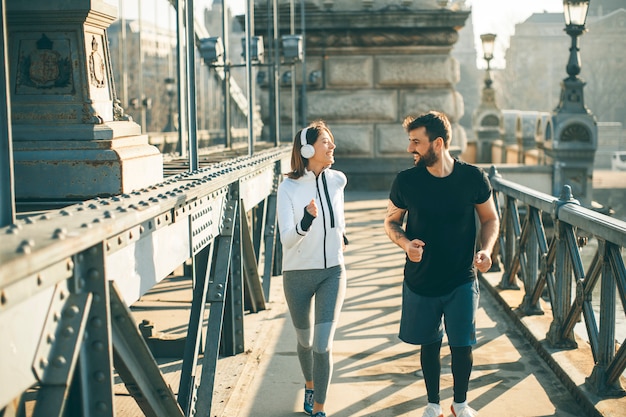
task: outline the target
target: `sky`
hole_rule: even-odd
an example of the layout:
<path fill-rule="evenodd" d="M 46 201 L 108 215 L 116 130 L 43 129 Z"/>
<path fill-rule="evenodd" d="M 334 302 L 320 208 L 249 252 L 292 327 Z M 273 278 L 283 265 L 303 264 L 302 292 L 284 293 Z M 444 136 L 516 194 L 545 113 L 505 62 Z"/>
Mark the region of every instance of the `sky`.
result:
<path fill-rule="evenodd" d="M 553 13 L 563 13 L 563 0 L 470 0 L 466 3 L 472 7 L 472 21 L 476 37 L 475 42 L 479 57 L 482 53 L 480 34 L 491 33 L 496 33 L 496 44 L 492 66 L 496 68 L 504 66 L 504 58 L 505 50 L 508 48 L 510 36 L 514 34 L 515 24 L 523 22 L 534 13 L 541 13 L 545 11 Z"/>
<path fill-rule="evenodd" d="M 482 56 L 480 34 L 489 33 L 496 33 L 496 45 L 492 67 L 496 68 L 504 66 L 504 53 L 509 44 L 509 38 L 514 32 L 516 24 L 522 22 L 534 13 L 551 12 L 563 13 L 563 0 L 466 0 L 467 5 L 471 6 L 473 23 L 476 38 L 475 39 L 478 55 Z M 166 0 L 142 0 L 142 14 L 146 20 L 160 20 L 156 15 L 164 9 L 158 6 L 159 1 L 166 2 Z M 124 3 L 123 9 L 126 18 L 137 18 L 137 8 L 138 0 L 105 0 L 112 3 Z M 235 15 L 244 13 L 246 0 L 223 0 L 231 9 Z M 212 0 L 194 0 L 195 9 L 199 12 L 205 8 L 211 6 Z"/>

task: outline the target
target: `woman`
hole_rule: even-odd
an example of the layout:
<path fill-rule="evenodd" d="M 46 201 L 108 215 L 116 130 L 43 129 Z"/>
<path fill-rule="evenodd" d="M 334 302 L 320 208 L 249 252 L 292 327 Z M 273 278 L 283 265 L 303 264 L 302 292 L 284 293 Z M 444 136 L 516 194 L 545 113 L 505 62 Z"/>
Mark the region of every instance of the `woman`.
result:
<path fill-rule="evenodd" d="M 299 131 L 294 140 L 291 158 L 291 170 L 278 189 L 278 222 L 283 252 L 283 284 L 285 296 L 297 337 L 297 353 L 305 381 L 304 411 L 314 417 L 326 417 L 324 406 L 332 372 L 332 344 L 339 314 L 345 295 L 346 283 L 343 250 L 345 244 L 344 191 L 347 181 L 343 173 L 329 168 L 334 162 L 334 138 L 328 126 L 322 121 L 318 121 Z M 314 309 L 314 323 L 311 313 Z"/>

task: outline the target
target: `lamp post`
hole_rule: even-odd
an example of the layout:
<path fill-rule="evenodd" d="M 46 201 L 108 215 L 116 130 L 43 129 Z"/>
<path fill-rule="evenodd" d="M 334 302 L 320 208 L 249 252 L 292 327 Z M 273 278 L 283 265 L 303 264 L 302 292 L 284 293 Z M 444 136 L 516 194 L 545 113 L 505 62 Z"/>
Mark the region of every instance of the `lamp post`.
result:
<path fill-rule="evenodd" d="M 174 132 L 178 130 L 174 119 L 173 101 L 176 93 L 176 89 L 175 80 L 169 77 L 164 80 L 165 84 L 166 94 L 168 98 L 168 108 L 167 123 L 162 132 Z"/>
<path fill-rule="evenodd" d="M 483 51 L 483 57 L 487 63 L 487 67 L 485 77 L 485 89 L 491 88 L 492 82 L 491 73 L 490 62 L 493 58 L 493 51 L 494 53 L 496 35 L 494 34 L 489 33 L 480 35 Z"/>
<path fill-rule="evenodd" d="M 583 88 L 585 84 L 578 76 L 581 70 L 581 62 L 580 58 L 578 38 L 586 31 L 585 26 L 589 4 L 589 0 L 565 0 L 564 5 L 565 31 L 571 38 L 570 52 L 566 70 L 568 76 L 563 82 L 563 87 L 561 93 L 561 99 L 556 111 L 564 111 L 586 113 L 589 111 L 584 107 Z"/>
<path fill-rule="evenodd" d="M 561 89 L 560 100 L 552 115 L 553 132 L 546 132 L 545 152 L 548 161 L 553 163 L 554 168 L 553 179 L 553 195 L 558 196 L 564 185 L 570 185 L 574 195 L 583 205 L 590 206 L 591 202 L 593 164 L 597 147 L 597 123 L 594 116 L 585 106 L 584 102 L 583 89 L 586 83 L 578 77 L 581 67 L 578 39 L 586 30 L 585 26 L 590 0 L 564 0 L 565 31 L 571 38 L 570 53 L 566 68 L 568 76 L 561 82 Z"/>
<path fill-rule="evenodd" d="M 501 128 L 502 114 L 495 101 L 495 91 L 492 86 L 493 82 L 491 75 L 490 61 L 493 59 L 496 35 L 491 33 L 487 33 L 480 36 L 483 52 L 483 57 L 487 64 L 480 103 L 473 115 L 473 127 L 477 140 L 477 148 L 476 162 L 482 163 L 499 162 L 501 161 L 492 161 L 492 154 L 493 142 L 500 139 L 502 135 Z"/>

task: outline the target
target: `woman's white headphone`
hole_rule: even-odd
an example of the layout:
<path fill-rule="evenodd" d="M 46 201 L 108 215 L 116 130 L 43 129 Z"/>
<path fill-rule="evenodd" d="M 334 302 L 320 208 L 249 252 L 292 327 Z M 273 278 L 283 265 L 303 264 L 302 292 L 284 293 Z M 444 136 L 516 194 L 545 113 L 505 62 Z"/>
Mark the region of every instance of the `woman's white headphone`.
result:
<path fill-rule="evenodd" d="M 301 132 L 300 138 L 301 144 L 301 149 L 300 149 L 302 157 L 308 159 L 314 156 L 315 152 L 315 148 L 310 144 L 307 143 L 306 135 L 308 128 L 304 128 Z"/>

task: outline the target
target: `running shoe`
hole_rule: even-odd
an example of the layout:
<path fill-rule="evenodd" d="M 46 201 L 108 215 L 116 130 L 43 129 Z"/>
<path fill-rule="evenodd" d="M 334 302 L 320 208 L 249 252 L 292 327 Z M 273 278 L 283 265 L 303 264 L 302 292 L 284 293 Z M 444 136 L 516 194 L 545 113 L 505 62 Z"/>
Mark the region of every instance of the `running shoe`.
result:
<path fill-rule="evenodd" d="M 305 386 L 304 401 L 304 410 L 306 414 L 312 415 L 313 408 L 314 402 L 314 390 L 312 389 L 307 389 Z"/>
<path fill-rule="evenodd" d="M 452 414 L 456 417 L 477 417 L 478 415 L 477 411 L 468 406 L 460 407 L 459 409 L 455 410 L 454 403 L 451 407 Z"/>
<path fill-rule="evenodd" d="M 425 409 L 423 414 L 422 417 L 443 417 L 443 415 L 441 407 L 439 404 L 429 403 L 428 404 Z"/>

